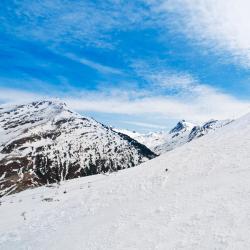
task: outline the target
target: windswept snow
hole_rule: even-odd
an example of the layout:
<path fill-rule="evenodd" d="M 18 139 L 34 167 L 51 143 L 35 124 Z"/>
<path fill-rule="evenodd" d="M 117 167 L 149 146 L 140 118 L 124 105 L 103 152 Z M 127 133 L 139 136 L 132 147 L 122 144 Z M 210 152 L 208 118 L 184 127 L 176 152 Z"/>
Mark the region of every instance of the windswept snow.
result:
<path fill-rule="evenodd" d="M 180 147 L 157 158 L 142 164 L 137 168 L 128 169 L 108 175 L 97 175 L 63 182 L 61 186 L 42 187 L 2 198 L 0 208 L 0 249 L 87 249 L 96 250 L 127 249 L 131 250 L 174 249 L 196 250 L 205 249 L 250 249 L 250 187 L 249 183 L 250 175 L 250 114 L 206 136 Z"/>

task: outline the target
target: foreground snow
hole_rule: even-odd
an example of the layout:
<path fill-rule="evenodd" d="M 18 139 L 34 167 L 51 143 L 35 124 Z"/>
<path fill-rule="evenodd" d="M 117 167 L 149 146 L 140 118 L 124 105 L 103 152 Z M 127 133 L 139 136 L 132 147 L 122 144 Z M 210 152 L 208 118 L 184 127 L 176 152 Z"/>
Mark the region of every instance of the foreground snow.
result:
<path fill-rule="evenodd" d="M 59 186 L 45 187 L 25 191 L 21 193 L 5 197 L 1 200 L 0 211 L 0 249 L 120 249 L 164 249 L 250 249 L 250 187 L 249 183 L 250 175 L 250 114 L 211 134 L 194 141 L 144 164 L 136 168 L 124 170 L 110 175 L 97 175 L 68 181 Z"/>

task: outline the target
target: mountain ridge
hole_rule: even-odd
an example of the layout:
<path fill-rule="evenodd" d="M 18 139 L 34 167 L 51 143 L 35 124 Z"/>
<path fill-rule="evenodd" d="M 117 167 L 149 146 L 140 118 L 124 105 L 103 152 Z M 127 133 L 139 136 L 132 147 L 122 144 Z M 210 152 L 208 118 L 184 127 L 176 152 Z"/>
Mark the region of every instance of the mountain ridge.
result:
<path fill-rule="evenodd" d="M 227 125 L 233 121 L 232 119 L 222 120 L 216 120 L 212 119 L 207 122 L 203 123 L 202 125 L 198 125 L 184 120 L 179 121 L 169 132 L 162 131 L 160 132 L 151 132 L 146 134 L 142 134 L 123 129 L 113 129 L 116 131 L 120 131 L 128 135 L 141 143 L 145 145 L 158 155 L 165 153 L 185 144 L 193 140 L 201 137 L 215 130 Z"/>
<path fill-rule="evenodd" d="M 154 158 L 156 154 L 152 152 L 145 146 L 139 143 L 133 139 L 115 132 L 110 128 L 98 122 L 91 118 L 87 118 L 69 110 L 65 103 L 50 101 L 40 101 L 27 104 L 1 108 L 0 113 L 0 195 L 9 194 L 14 192 L 21 191 L 27 188 L 79 177 L 95 174 L 116 171 L 125 168 L 133 167 L 147 160 Z"/>

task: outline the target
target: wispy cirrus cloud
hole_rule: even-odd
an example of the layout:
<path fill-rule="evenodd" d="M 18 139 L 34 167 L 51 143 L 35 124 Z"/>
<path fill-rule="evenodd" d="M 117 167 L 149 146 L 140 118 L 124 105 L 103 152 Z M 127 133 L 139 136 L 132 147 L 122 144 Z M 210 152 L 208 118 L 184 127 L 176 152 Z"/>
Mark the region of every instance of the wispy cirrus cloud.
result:
<path fill-rule="evenodd" d="M 119 75 L 124 73 L 119 69 L 102 64 L 88 59 L 86 58 L 78 57 L 73 54 L 66 53 L 65 56 L 71 59 L 84 65 L 96 70 L 97 71 L 104 74 L 117 74 Z"/>
<path fill-rule="evenodd" d="M 2 7 L 0 11 L 4 13 L 0 18 L 2 29 L 4 29 L 9 33 L 16 36 L 25 38 L 27 37 L 44 42 L 49 42 L 53 45 L 63 43 L 75 43 L 80 44 L 84 42 L 85 45 L 103 48 L 111 48 L 115 46 L 117 42 L 112 39 L 111 31 L 124 31 L 147 24 L 146 16 L 149 16 L 146 4 L 141 1 L 130 2 L 109 0 L 107 1 L 93 1 L 47 0 L 41 1 L 26 0 L 18 2 L 10 1 L 8 5 Z M 9 8 L 11 3 L 14 8 Z"/>
<path fill-rule="evenodd" d="M 172 27 L 173 31 L 182 33 L 192 41 L 209 49 L 214 52 L 217 52 L 218 54 L 229 53 L 227 57 L 224 54 L 224 60 L 234 61 L 249 69 L 250 65 L 250 27 L 249 16 L 250 2 L 247 0 L 241 0 L 237 1 L 231 0 L 206 0 L 202 1 L 192 0 L 164 0 L 159 2 L 155 1 L 151 1 L 152 9 L 162 17 L 161 21 L 168 27 Z"/>
<path fill-rule="evenodd" d="M 155 124 L 144 122 L 128 121 L 122 121 L 122 123 L 127 124 L 133 125 L 145 128 L 149 128 L 160 129 L 166 129 L 166 126 L 162 126 Z"/>
<path fill-rule="evenodd" d="M 136 71 L 134 72 L 154 87 L 159 87 L 164 88 L 170 90 L 183 91 L 181 92 L 191 90 L 196 87 L 199 83 L 197 79 L 194 76 L 187 72 L 178 71 L 171 69 L 170 69 L 165 66 L 161 65 L 161 63 L 157 65 L 151 63 L 151 64 L 144 61 L 134 61 L 131 66 Z"/>
<path fill-rule="evenodd" d="M 111 48 L 119 41 L 113 39 L 112 34 L 113 31 L 117 32 L 150 27 L 158 28 L 162 30 L 167 29 L 172 29 L 176 33 L 182 33 L 191 39 L 210 48 L 215 49 L 220 53 L 223 51 L 229 52 L 244 65 L 250 66 L 250 33 L 249 14 L 250 4 L 248 0 L 206 0 L 202 1 L 192 0 L 163 0 L 159 1 L 153 0 L 123 1 L 110 0 L 106 1 L 91 1 L 47 0 L 41 1 L 25 0 L 23 1 L 9 1 L 8 5 L 2 5 L 0 19 L 2 28 L 12 34 L 22 37 L 28 37 L 42 41 L 49 41 L 52 43 L 70 43 L 74 42 L 79 43 L 83 42 L 91 46 Z M 11 3 L 14 8 L 9 8 Z"/>
<path fill-rule="evenodd" d="M 151 80 L 152 81 L 158 84 L 159 86 L 170 89 L 182 90 L 186 90 L 191 89 L 196 86 L 197 82 L 190 74 L 186 73 L 176 73 L 165 71 L 164 72 L 160 72 L 153 74 L 150 76 Z"/>

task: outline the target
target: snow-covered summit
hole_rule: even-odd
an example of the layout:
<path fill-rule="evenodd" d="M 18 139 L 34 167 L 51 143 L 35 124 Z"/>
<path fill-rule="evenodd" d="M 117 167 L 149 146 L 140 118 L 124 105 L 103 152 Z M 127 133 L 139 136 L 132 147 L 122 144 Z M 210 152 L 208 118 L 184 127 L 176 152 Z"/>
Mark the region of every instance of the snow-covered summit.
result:
<path fill-rule="evenodd" d="M 41 101 L 22 105 L 6 106 L 0 107 L 0 196 L 3 195 L 23 190 L 27 188 L 74 178 L 104 172 L 114 171 L 135 166 L 143 162 L 157 156 L 145 146 L 125 135 L 115 132 L 110 128 L 90 118 L 84 117 L 69 110 L 65 104 L 57 101 Z"/>
<path fill-rule="evenodd" d="M 171 134 L 180 132 L 191 131 L 192 129 L 195 125 L 189 122 L 184 121 L 186 120 L 182 120 L 178 122 L 176 126 L 172 129 L 171 129 L 169 133 Z"/>
<path fill-rule="evenodd" d="M 54 100 L 44 101 L 44 100 L 21 105 L 7 105 L 0 106 L 0 144 L 2 144 L 21 134 L 31 127 L 35 127 L 44 124 L 50 120 L 57 119 L 68 118 L 73 116 L 77 116 L 77 114 L 72 112 L 67 108 L 66 104 L 58 100 Z"/>

